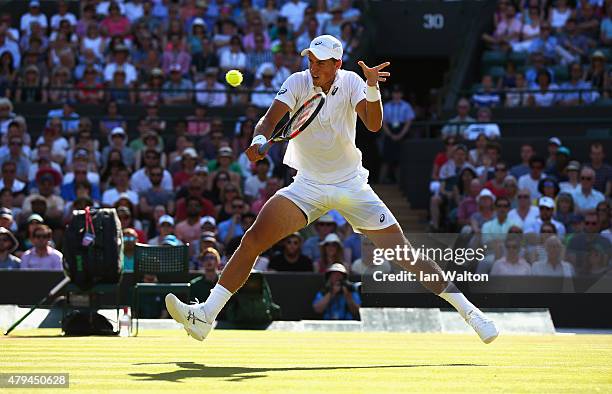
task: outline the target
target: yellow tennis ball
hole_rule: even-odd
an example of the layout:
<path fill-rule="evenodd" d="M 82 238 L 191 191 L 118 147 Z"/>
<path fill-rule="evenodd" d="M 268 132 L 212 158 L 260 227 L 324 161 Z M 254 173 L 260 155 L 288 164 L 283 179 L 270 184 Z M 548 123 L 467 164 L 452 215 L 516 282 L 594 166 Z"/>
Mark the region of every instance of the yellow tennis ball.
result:
<path fill-rule="evenodd" d="M 240 85 L 243 81 L 243 77 L 242 73 L 238 70 L 234 70 L 227 71 L 225 78 L 228 84 L 232 86 L 232 87 L 236 87 Z"/>

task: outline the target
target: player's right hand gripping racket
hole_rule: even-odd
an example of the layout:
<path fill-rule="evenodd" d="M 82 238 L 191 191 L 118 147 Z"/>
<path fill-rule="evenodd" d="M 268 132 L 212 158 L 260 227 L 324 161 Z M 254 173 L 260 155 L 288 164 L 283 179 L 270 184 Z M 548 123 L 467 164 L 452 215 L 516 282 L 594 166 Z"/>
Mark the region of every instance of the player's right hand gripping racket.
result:
<path fill-rule="evenodd" d="M 272 144 L 277 142 L 288 141 L 294 138 L 307 128 L 309 124 L 313 121 L 320 111 L 325 101 L 325 93 L 319 92 L 305 102 L 293 115 L 287 122 L 287 123 L 274 133 L 268 141 L 259 147 L 258 152 L 260 155 L 264 155 L 269 149 Z"/>

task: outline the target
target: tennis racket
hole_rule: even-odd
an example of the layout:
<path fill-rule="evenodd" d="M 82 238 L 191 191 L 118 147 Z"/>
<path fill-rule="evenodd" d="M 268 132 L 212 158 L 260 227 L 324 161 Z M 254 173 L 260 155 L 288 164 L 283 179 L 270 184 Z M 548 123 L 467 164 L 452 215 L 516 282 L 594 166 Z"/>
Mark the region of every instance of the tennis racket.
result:
<path fill-rule="evenodd" d="M 282 127 L 273 134 L 268 141 L 259 147 L 258 152 L 261 156 L 265 154 L 273 143 L 288 141 L 294 138 L 307 128 L 319 113 L 325 101 L 325 93 L 317 93 L 305 102 Z"/>

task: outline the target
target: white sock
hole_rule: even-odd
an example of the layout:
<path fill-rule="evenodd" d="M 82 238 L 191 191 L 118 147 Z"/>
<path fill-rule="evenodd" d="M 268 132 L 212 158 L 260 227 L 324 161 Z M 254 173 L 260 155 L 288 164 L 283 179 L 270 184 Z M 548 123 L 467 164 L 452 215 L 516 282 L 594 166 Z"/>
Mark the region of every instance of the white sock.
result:
<path fill-rule="evenodd" d="M 210 292 L 210 294 L 207 299 L 204 303 L 200 304 L 205 313 L 207 318 L 212 321 L 216 319 L 221 310 L 231 297 L 232 293 L 219 284 L 216 284 Z"/>
<path fill-rule="evenodd" d="M 446 289 L 438 295 L 452 305 L 464 319 L 469 311 L 476 308 L 451 282 Z"/>

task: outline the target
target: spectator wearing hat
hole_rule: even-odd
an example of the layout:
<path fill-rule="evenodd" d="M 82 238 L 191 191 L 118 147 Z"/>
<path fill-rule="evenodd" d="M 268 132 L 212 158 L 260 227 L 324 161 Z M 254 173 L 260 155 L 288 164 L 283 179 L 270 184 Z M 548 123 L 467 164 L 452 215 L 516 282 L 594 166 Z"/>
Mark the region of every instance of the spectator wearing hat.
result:
<path fill-rule="evenodd" d="M 562 144 L 561 140 L 557 137 L 552 137 L 548 139 L 547 150 L 548 156 L 546 159 L 546 169 L 550 168 L 554 168 L 556 161 L 557 157 L 557 153 Z"/>
<path fill-rule="evenodd" d="M 606 63 L 607 59 L 604 53 L 599 50 L 597 50 L 591 54 L 591 62 L 590 66 L 585 74 L 585 81 L 590 83 L 593 89 L 595 89 L 601 94 L 603 95 L 605 87 L 609 85 L 609 79 L 610 79 L 606 70 Z"/>
<path fill-rule="evenodd" d="M 560 192 L 565 192 L 571 194 L 580 188 L 580 183 L 579 174 L 581 166 L 578 161 L 570 161 L 566 168 L 566 172 L 567 180 L 559 183 Z"/>
<path fill-rule="evenodd" d="M 30 32 L 31 24 L 36 21 L 42 28 L 47 29 L 48 25 L 48 21 L 46 15 L 40 11 L 40 2 L 37 0 L 30 0 L 29 3 L 29 11 L 25 14 L 21 16 L 20 23 L 20 30 L 23 35 L 28 35 Z"/>
<path fill-rule="evenodd" d="M 539 198 L 538 202 L 539 212 L 539 216 L 536 218 L 525 223 L 524 228 L 524 233 L 540 233 L 541 226 L 546 223 L 551 224 L 555 227 L 556 233 L 560 236 L 565 236 L 566 230 L 564 224 L 554 219 L 553 217 L 555 206 L 554 200 L 552 198 L 544 196 Z"/>
<path fill-rule="evenodd" d="M 156 149 L 152 148 L 143 149 L 144 166 L 132 174 L 130 182 L 131 189 L 138 193 L 144 192 L 152 187 L 152 184 L 148 174 L 155 167 L 161 167 L 161 153 Z M 173 191 L 172 176 L 167 170 L 163 170 L 163 176 L 161 185 L 164 190 Z"/>
<path fill-rule="evenodd" d="M 192 261 L 192 269 L 197 270 L 201 269 L 201 261 L 198 261 L 197 256 L 208 248 L 213 248 L 218 251 L 221 255 L 221 264 L 223 264 L 223 245 L 218 242 L 217 241 L 215 232 L 206 230 L 205 228 L 211 229 L 211 225 L 209 219 L 204 222 L 205 218 L 209 218 L 215 219 L 211 217 L 206 217 L 199 220 L 202 225 L 202 232 L 198 240 L 193 241 L 193 246 L 196 253 Z"/>
<path fill-rule="evenodd" d="M 44 219 L 40 214 L 34 213 L 25 219 L 24 225 L 20 232 L 17 234 L 19 242 L 18 248 L 15 254 L 19 257 L 21 257 L 25 251 L 33 247 L 33 232 L 39 225 L 44 224 Z"/>
<path fill-rule="evenodd" d="M 212 178 L 214 178 L 219 171 L 227 171 L 230 175 L 230 181 L 239 186 L 241 182 L 242 172 L 240 165 L 234 160 L 234 154 L 232 149 L 228 146 L 221 146 L 217 153 L 217 158 L 209 161 L 208 166 Z"/>
<path fill-rule="evenodd" d="M 556 156 L 554 162 L 552 166 L 547 168 L 545 172 L 549 176 L 553 177 L 557 181 L 563 181 L 567 180 L 567 171 L 566 169 L 569 163 L 571 155 L 571 151 L 566 146 L 562 146 L 557 149 Z"/>
<path fill-rule="evenodd" d="M 320 243 L 323 242 L 327 235 L 331 233 L 335 233 L 337 228 L 337 224 L 331 215 L 325 214 L 318 218 L 314 225 L 314 229 L 317 234 L 306 239 L 302 246 L 302 253 L 313 261 L 319 260 L 320 256 Z"/>
<path fill-rule="evenodd" d="M 175 224 L 174 219 L 172 216 L 166 214 L 160 217 L 157 223 L 157 227 L 159 235 L 148 240 L 148 245 L 162 245 L 164 238 L 169 235 L 174 235 Z"/>
<path fill-rule="evenodd" d="M 1 166 L 0 190 L 6 188 L 11 190 L 15 196 L 15 205 L 21 205 L 23 201 L 27 186 L 24 182 L 21 181 L 16 178 L 17 166 L 15 162 L 11 161 L 5 161 Z"/>
<path fill-rule="evenodd" d="M 595 189 L 609 197 L 612 196 L 612 165 L 605 162 L 605 153 L 603 145 L 601 142 L 595 142 L 590 144 L 590 154 L 589 152 L 590 161 L 586 164 L 595 171 L 595 181 L 593 186 Z"/>
<path fill-rule="evenodd" d="M 175 209 L 175 195 L 174 191 L 169 191 L 163 188 L 161 184 L 164 173 L 164 169 L 159 166 L 149 169 L 148 176 L 152 186 L 143 192 L 139 193 L 139 198 L 140 212 L 143 217 L 150 220 L 152 217 L 154 207 L 160 205 L 164 206 L 166 208 L 167 212 L 174 213 Z"/>
<path fill-rule="evenodd" d="M 21 259 L 21 269 L 52 270 L 62 270 L 62 260 L 63 256 L 61 252 L 57 250 L 48 243 L 50 243 L 52 231 L 48 226 L 42 224 L 33 229 L 33 247 L 25 252 Z"/>
<path fill-rule="evenodd" d="M 319 243 L 320 251 L 320 256 L 314 263 L 315 272 L 324 273 L 332 264 L 341 262 L 346 268 L 349 265 L 347 255 L 348 254 L 345 250 L 342 241 L 336 233 L 331 233 L 326 235 L 325 239 Z"/>
<path fill-rule="evenodd" d="M 162 69 L 158 67 L 153 67 L 150 72 L 148 80 L 141 85 L 140 86 L 140 90 L 138 93 L 138 99 L 141 104 L 148 105 L 153 103 L 162 102 L 161 92 L 164 82 L 164 74 Z"/>
<path fill-rule="evenodd" d="M 210 291 L 216 284 L 218 280 L 221 261 L 221 257 L 218 251 L 212 247 L 208 247 L 201 252 L 197 257 L 197 262 L 198 270 L 201 274 L 190 282 L 190 298 L 202 299 L 205 298 L 209 295 Z"/>
<path fill-rule="evenodd" d="M 125 82 L 128 86 L 137 81 L 138 77 L 137 71 L 135 67 L 127 61 L 129 52 L 128 48 L 123 44 L 119 44 L 114 47 L 113 54 L 113 61 L 106 65 L 103 73 L 105 82 L 111 82 L 117 70 L 122 70 L 125 74 Z"/>
<path fill-rule="evenodd" d="M 177 190 L 186 185 L 191 177 L 195 174 L 195 169 L 198 164 L 198 155 L 196 151 L 193 147 L 186 147 L 182 152 L 180 158 L 180 169 L 174 173 L 173 178 L 173 183 L 175 190 Z"/>
<path fill-rule="evenodd" d="M 205 70 L 204 79 L 195 85 L 196 92 L 196 102 L 201 105 L 205 105 L 208 107 L 222 107 L 226 105 L 227 101 L 226 87 L 217 81 L 218 73 L 219 73 L 218 68 L 210 67 Z"/>
<path fill-rule="evenodd" d="M 538 190 L 541 196 L 546 196 L 551 198 L 554 200 L 559 192 L 559 188 L 558 183 L 555 178 L 550 177 L 546 177 L 540 181 L 538 186 Z"/>
<path fill-rule="evenodd" d="M 496 198 L 494 194 L 488 189 L 482 188 L 477 198 L 478 209 L 470 218 L 470 225 L 472 233 L 480 234 L 483 224 L 488 221 L 493 219 L 495 216 L 495 204 Z"/>
<path fill-rule="evenodd" d="M 164 103 L 168 105 L 172 105 L 191 104 L 192 100 L 192 90 L 194 87 L 191 81 L 182 77 L 182 73 L 181 64 L 176 63 L 169 66 L 169 79 L 164 83 L 161 97 Z"/>
<path fill-rule="evenodd" d="M 0 191 L 0 228 L 5 228 L 11 231 L 15 232 L 17 229 L 17 225 L 14 219 L 14 214 L 13 209 L 10 208 L 9 205 L 5 205 L 5 198 L 9 193 L 12 195 L 8 189 L 4 189 Z M 21 208 L 16 208 L 17 214 L 21 212 Z"/>
<path fill-rule="evenodd" d="M 21 266 L 21 259 L 12 254 L 17 248 L 19 244 L 16 238 L 12 232 L 8 229 L 0 226 L 0 270 L 13 269 L 19 269 Z"/>
<path fill-rule="evenodd" d="M 275 255 L 271 258 L 268 267 L 269 271 L 313 272 L 313 264 L 311 259 L 300 252 L 303 241 L 302 237 L 297 231 L 284 239 L 282 242 L 283 247 L 282 252 Z"/>
<path fill-rule="evenodd" d="M 127 142 L 128 138 L 124 128 L 118 126 L 113 128 L 109 135 L 109 145 L 103 148 L 102 153 L 102 164 L 104 168 L 108 165 L 109 155 L 112 150 L 117 150 L 121 152 L 122 161 L 128 168 L 132 168 L 134 165 L 135 159 L 133 150 L 128 146 Z"/>
<path fill-rule="evenodd" d="M 343 264 L 335 263 L 328 268 L 325 274 L 325 285 L 323 289 L 317 293 L 312 305 L 315 312 L 323 315 L 323 319 L 328 320 L 355 320 L 359 318 L 359 310 L 361 303 L 359 292 L 354 290 L 351 286 L 346 283 L 348 275 L 347 271 Z"/>
<path fill-rule="evenodd" d="M 399 165 L 401 141 L 407 137 L 411 124 L 415 117 L 415 114 L 411 106 L 407 101 L 403 99 L 403 91 L 399 85 L 395 85 L 392 89 L 391 94 L 391 100 L 384 103 L 384 114 L 382 126 L 383 133 L 383 155 L 384 159 L 381 164 L 380 175 L 381 182 L 395 182 L 399 180 Z"/>
<path fill-rule="evenodd" d="M 589 167 L 583 167 L 580 173 L 580 188 L 573 192 L 572 196 L 574 200 L 576 213 L 580 213 L 584 214 L 588 212 L 593 211 L 596 209 L 598 203 L 605 200 L 605 196 L 600 192 L 594 189 L 595 177 L 595 171 Z"/>

